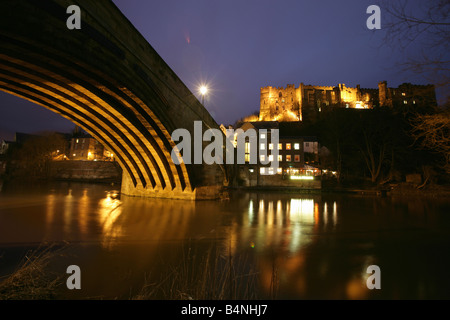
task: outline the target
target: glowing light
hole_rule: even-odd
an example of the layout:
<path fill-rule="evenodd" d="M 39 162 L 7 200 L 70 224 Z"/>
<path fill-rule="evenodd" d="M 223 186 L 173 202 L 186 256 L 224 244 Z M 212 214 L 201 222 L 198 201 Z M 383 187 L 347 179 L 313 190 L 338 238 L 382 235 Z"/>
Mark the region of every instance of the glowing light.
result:
<path fill-rule="evenodd" d="M 202 105 L 204 105 L 205 97 L 207 94 L 209 90 L 207 86 L 204 84 L 199 87 L 199 92 L 202 97 Z"/>
<path fill-rule="evenodd" d="M 206 85 L 202 85 L 199 90 L 201 95 L 203 95 L 203 96 L 207 94 L 208 93 L 208 89 Z"/>
<path fill-rule="evenodd" d="M 312 176 L 290 176 L 290 179 L 293 180 L 314 180 L 314 177 Z"/>

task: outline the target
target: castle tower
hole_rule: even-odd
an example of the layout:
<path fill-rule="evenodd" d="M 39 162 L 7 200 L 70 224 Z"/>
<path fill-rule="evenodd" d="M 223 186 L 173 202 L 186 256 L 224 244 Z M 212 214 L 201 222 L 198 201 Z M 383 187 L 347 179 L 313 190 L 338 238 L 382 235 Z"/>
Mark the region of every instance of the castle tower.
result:
<path fill-rule="evenodd" d="M 260 111 L 259 120 L 262 121 L 270 121 L 272 116 L 271 113 L 271 105 L 270 100 L 271 86 L 267 87 L 261 88 L 260 95 Z"/>
<path fill-rule="evenodd" d="M 380 106 L 384 106 L 387 105 L 388 101 L 387 92 L 387 82 L 385 81 L 383 81 L 378 83 L 379 91 L 379 100 Z"/>

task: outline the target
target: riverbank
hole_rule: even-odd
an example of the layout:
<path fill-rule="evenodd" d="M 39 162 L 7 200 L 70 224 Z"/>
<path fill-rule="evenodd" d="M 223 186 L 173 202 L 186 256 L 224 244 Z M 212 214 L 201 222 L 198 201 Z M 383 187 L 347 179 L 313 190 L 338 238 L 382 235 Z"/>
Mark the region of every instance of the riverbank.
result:
<path fill-rule="evenodd" d="M 268 192 L 292 194 L 352 194 L 372 196 L 401 196 L 441 198 L 450 198 L 450 186 L 437 185 L 433 184 L 425 186 L 419 189 L 417 186 L 409 183 L 399 183 L 382 186 L 356 185 L 353 185 L 340 186 L 336 185 L 331 186 L 327 185 L 320 189 L 314 189 L 290 187 L 270 186 L 255 186 L 249 187 L 247 186 L 231 187 L 227 190 L 232 190 L 254 192 Z"/>
<path fill-rule="evenodd" d="M 46 164 L 44 169 L 38 172 L 32 170 L 28 167 L 21 167 L 16 164 L 12 165 L 10 170 L 2 176 L 0 178 L 4 183 L 19 182 L 50 181 L 63 181 L 95 183 L 109 183 L 120 184 L 122 179 L 122 170 L 119 164 L 113 161 L 83 161 L 65 160 L 63 161 L 51 161 Z"/>
<path fill-rule="evenodd" d="M 122 171 L 118 163 L 109 161 L 67 161 L 51 161 L 48 177 L 53 180 L 55 180 L 85 182 L 118 183 L 120 183 L 122 178 Z"/>

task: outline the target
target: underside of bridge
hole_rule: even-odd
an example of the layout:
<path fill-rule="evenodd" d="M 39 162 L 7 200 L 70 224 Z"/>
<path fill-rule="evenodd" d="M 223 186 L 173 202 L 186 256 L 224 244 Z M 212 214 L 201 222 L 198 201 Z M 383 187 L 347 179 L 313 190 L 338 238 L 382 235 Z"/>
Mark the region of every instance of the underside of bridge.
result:
<path fill-rule="evenodd" d="M 122 194 L 134 196 L 171 198 L 198 200 L 217 198 L 225 180 L 224 168 L 217 165 L 175 165 L 171 158 L 171 152 L 175 144 L 171 139 L 171 133 L 180 127 L 194 133 L 194 121 L 202 121 L 203 129 L 219 128 L 208 112 L 157 53 L 111 1 L 71 0 L 1 0 L 0 5 L 0 90 L 13 94 L 45 107 L 65 117 L 88 132 L 113 153 L 123 169 Z M 78 5 L 81 10 L 81 29 L 69 30 L 65 24 L 69 16 L 66 11 L 70 5 Z"/>

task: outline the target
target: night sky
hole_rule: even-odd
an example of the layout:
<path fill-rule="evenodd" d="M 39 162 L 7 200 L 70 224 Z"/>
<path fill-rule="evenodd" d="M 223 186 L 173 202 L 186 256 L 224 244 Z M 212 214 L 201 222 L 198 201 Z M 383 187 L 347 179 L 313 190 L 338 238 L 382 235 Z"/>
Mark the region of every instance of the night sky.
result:
<path fill-rule="evenodd" d="M 197 95 L 200 83 L 207 83 L 211 90 L 205 101 L 205 106 L 219 124 L 232 124 L 240 118 L 259 110 L 259 88 L 270 85 L 284 87 L 288 84 L 305 84 L 334 86 L 343 83 L 353 88 L 358 84 L 363 88 L 377 88 L 378 82 L 386 80 L 389 86 L 395 87 L 404 82 L 419 84 L 430 83 L 429 79 L 410 73 L 401 72 L 398 65 L 405 53 L 383 44 L 384 30 L 367 30 L 366 21 L 369 15 L 365 13 L 368 6 L 379 3 L 373 0 L 279 0 L 160 0 L 156 1 L 130 0 L 115 0 L 113 1 L 187 86 Z M 35 133 L 41 131 L 69 132 L 74 126 L 71 122 L 43 108 L 0 91 L 0 138 L 12 140 L 15 132 Z M 421 50 L 412 45 L 408 50 Z"/>

